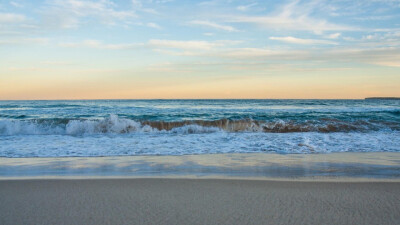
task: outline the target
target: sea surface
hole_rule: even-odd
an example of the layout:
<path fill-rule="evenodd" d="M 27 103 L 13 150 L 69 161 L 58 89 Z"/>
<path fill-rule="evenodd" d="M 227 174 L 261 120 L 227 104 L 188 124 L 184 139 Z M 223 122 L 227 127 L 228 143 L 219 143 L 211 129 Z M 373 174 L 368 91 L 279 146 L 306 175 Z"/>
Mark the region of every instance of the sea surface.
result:
<path fill-rule="evenodd" d="M 0 157 L 66 157 L 148 155 L 183 155 L 225 153 L 253 153 L 308 154 L 342 152 L 400 152 L 400 100 L 394 100 L 82 100 L 70 101 L 0 101 Z"/>

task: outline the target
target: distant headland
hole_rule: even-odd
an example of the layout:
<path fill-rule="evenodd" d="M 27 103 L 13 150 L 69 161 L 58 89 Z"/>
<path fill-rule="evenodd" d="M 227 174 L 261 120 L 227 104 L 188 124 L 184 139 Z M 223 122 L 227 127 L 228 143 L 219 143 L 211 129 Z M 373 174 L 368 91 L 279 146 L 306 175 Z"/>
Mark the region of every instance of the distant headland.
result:
<path fill-rule="evenodd" d="M 366 98 L 364 99 L 366 100 L 400 100 L 400 97 L 368 97 Z"/>

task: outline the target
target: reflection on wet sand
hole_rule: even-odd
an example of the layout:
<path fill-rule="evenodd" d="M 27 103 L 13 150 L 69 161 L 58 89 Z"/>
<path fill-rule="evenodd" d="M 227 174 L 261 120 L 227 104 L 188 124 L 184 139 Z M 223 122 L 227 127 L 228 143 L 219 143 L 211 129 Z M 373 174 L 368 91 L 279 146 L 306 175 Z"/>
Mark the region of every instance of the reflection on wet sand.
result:
<path fill-rule="evenodd" d="M 86 157 L 64 158 L 1 158 L 0 173 L 0 178 L 43 177 L 58 176 L 65 177 L 109 176 L 128 177 L 144 177 L 163 176 L 184 177 L 188 176 L 203 177 L 254 178 L 258 179 L 279 178 L 309 178 L 318 177 L 337 178 L 400 179 L 400 153 L 343 153 L 321 154 L 270 154 L 256 153 L 254 154 L 219 154 L 172 156 L 147 156 L 115 157 Z"/>

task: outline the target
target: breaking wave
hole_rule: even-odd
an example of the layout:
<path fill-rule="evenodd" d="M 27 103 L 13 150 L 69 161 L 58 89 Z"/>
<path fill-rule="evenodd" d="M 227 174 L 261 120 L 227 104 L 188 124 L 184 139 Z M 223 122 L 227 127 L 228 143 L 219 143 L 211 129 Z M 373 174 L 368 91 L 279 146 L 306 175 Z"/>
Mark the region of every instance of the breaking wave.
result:
<path fill-rule="evenodd" d="M 202 133 L 225 132 L 255 132 L 278 133 L 311 132 L 329 133 L 336 132 L 357 132 L 382 131 L 400 131 L 400 123 L 396 122 L 373 120 L 357 120 L 347 121 L 335 119 L 324 119 L 300 121 L 279 119 L 271 121 L 264 121 L 248 119 L 233 120 L 229 119 L 223 119 L 210 121 L 204 120 L 178 121 L 173 122 L 167 121 L 138 121 L 119 117 L 115 114 L 108 117 L 100 119 L 34 119 L 28 120 L 6 119 L 0 120 L 0 135 L 74 135 L 97 134 L 106 134 L 143 133 L 147 132 L 154 133 L 170 133 L 183 134 Z"/>

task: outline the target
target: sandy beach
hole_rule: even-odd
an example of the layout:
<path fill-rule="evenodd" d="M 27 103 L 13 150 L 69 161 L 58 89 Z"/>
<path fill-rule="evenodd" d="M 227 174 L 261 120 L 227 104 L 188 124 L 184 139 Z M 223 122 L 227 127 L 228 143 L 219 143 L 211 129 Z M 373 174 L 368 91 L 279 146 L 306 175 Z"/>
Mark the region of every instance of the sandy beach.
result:
<path fill-rule="evenodd" d="M 11 224 L 398 224 L 400 220 L 400 182 L 368 182 L 272 181 L 250 180 L 208 179 L 170 179 L 156 178 L 144 179 L 116 179 L 30 180 L 0 180 L 0 224 L 6 225 Z"/>
<path fill-rule="evenodd" d="M 400 225 L 400 0 L 349 1 L 303 0 L 270 1 L 174 0 L 1 0 L 0 5 L 0 225 L 319 225 Z"/>

